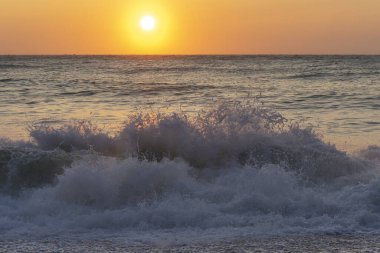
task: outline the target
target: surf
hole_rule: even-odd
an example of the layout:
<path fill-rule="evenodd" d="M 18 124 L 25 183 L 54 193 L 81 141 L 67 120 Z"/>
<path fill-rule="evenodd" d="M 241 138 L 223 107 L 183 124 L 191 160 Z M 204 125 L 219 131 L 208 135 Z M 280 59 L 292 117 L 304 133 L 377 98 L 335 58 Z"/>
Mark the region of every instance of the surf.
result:
<path fill-rule="evenodd" d="M 246 234 L 260 234 L 338 232 L 380 232 L 380 207 L 377 196 L 380 192 L 379 161 L 380 147 L 371 146 L 356 155 L 348 154 L 325 142 L 314 130 L 289 121 L 279 113 L 258 103 L 225 102 L 191 115 L 179 111 L 171 113 L 152 112 L 131 114 L 117 132 L 111 133 L 88 121 L 77 122 L 56 127 L 46 124 L 36 124 L 29 127 L 31 140 L 26 142 L 2 141 L 0 149 L 0 232 L 11 239 L 27 235 L 42 236 L 54 233 L 62 234 L 99 235 L 105 232 L 117 231 L 119 235 L 135 233 L 148 240 L 144 232 L 158 233 L 169 231 L 190 234 L 196 231 L 213 232 L 216 237 Z"/>

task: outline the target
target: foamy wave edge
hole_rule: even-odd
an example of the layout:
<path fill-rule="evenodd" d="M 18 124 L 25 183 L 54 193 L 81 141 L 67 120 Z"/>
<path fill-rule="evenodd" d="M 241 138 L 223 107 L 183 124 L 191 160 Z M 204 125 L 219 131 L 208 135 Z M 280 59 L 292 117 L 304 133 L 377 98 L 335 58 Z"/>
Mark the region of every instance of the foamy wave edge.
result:
<path fill-rule="evenodd" d="M 240 233 L 262 233 L 352 231 L 377 232 L 380 228 L 380 182 L 378 174 L 380 148 L 372 146 L 355 157 L 349 155 L 324 142 L 312 129 L 289 123 L 279 113 L 255 104 L 223 103 L 210 110 L 204 111 L 193 117 L 180 113 L 165 114 L 161 113 L 135 114 L 130 116 L 118 134 L 110 135 L 88 122 L 80 122 L 56 128 L 45 125 L 35 125 L 29 129 L 33 141 L 29 143 L 2 142 L 0 150 L 0 215 L 0 232 L 9 237 L 31 234 L 91 233 L 95 231 L 141 231 L 176 230 L 226 231 Z"/>

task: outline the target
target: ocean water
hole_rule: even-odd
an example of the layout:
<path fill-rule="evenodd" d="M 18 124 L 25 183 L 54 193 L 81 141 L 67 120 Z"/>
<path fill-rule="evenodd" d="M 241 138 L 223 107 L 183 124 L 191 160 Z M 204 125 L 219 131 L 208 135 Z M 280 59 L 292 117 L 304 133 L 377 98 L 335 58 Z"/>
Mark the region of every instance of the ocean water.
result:
<path fill-rule="evenodd" d="M 208 251 L 220 251 L 237 245 L 244 246 L 243 238 L 284 238 L 286 246 L 290 235 L 300 238 L 307 235 L 313 240 L 320 235 L 350 235 L 360 241 L 370 238 L 375 243 L 380 227 L 380 56 L 45 56 L 0 56 L 0 249 L 17 250 L 17 245 L 26 249 L 36 242 L 38 247 L 66 242 L 78 250 L 92 245 L 82 242 L 95 241 L 134 247 L 138 251 L 152 251 L 176 244 L 179 251 L 185 251 L 187 245 L 207 245 Z M 265 244 L 269 239 L 263 239 L 258 245 Z"/>
<path fill-rule="evenodd" d="M 2 136 L 17 139 L 27 139 L 29 135 L 26 129 L 30 124 L 43 122 L 60 125 L 76 120 L 90 120 L 116 133 L 129 114 L 138 110 L 193 113 L 214 106 L 217 101 L 243 101 L 257 99 L 266 106 L 281 113 L 288 118 L 311 125 L 327 140 L 348 151 L 360 149 L 368 145 L 378 144 L 380 140 L 380 56 L 134 56 L 97 56 L 25 57 L 3 56 L 0 59 L 0 110 L 1 119 L 0 132 L 6 132 Z"/>

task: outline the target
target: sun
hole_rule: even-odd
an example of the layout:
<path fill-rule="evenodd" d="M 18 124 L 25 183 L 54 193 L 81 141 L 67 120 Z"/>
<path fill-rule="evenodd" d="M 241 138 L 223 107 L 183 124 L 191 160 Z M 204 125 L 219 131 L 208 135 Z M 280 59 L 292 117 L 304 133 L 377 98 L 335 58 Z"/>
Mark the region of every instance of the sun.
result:
<path fill-rule="evenodd" d="M 156 25 L 156 19 L 152 16 L 142 16 L 140 19 L 140 26 L 143 30 L 147 31 L 151 31 L 155 29 Z"/>
<path fill-rule="evenodd" d="M 126 51 L 138 54 L 159 54 L 164 51 L 169 49 L 172 45 L 173 27 L 178 22 L 174 22 L 175 15 L 165 6 L 157 4 L 161 1 L 143 0 L 145 1 L 137 0 L 124 1 L 127 2 L 131 2 L 126 10 L 125 17 L 122 22 L 125 30 L 120 33 L 126 44 Z"/>

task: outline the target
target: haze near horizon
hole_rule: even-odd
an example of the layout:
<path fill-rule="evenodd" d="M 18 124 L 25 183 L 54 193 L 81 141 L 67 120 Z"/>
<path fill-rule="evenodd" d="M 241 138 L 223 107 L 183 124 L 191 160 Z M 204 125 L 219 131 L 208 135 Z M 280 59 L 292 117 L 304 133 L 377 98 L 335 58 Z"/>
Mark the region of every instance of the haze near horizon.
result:
<path fill-rule="evenodd" d="M 213 0 L 203 1 L 199 0 L 185 1 L 174 0 L 136 1 L 110 0 L 106 2 L 99 0 L 58 0 L 54 1 L 46 0 L 0 0 L 2 11 L 0 18 L 0 55 L 22 54 L 186 54 L 380 54 L 380 31 L 379 27 L 380 13 L 380 1 L 374 0 L 324 0 L 316 1 L 294 0 L 259 0 L 245 1 Z M 145 27 L 140 27 L 143 17 L 149 17 Z"/>

